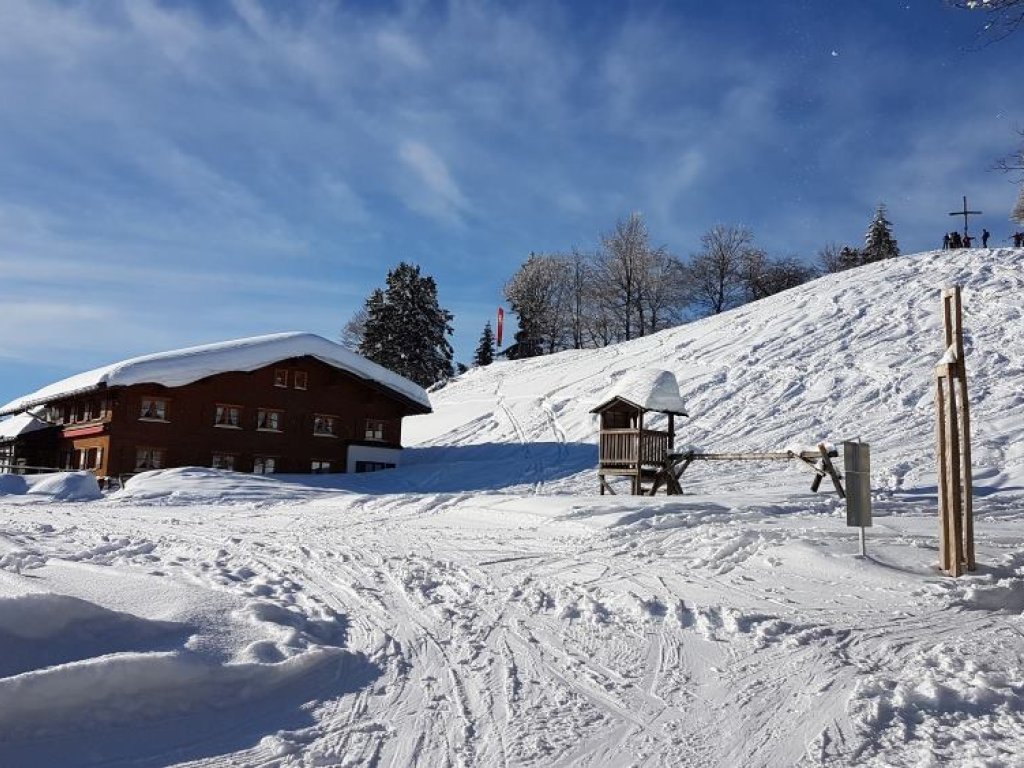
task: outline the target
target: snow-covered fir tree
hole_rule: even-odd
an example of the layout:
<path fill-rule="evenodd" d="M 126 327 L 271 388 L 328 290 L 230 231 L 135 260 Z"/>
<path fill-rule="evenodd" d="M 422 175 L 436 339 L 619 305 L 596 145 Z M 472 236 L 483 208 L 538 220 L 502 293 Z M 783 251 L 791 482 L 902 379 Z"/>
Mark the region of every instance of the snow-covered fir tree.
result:
<path fill-rule="evenodd" d="M 847 246 L 845 246 L 840 249 L 838 260 L 838 271 L 841 271 L 859 266 L 865 263 L 863 256 L 860 250 Z"/>
<path fill-rule="evenodd" d="M 869 263 L 899 256 L 900 252 L 896 241 L 892 234 L 892 223 L 887 219 L 885 205 L 880 203 L 874 217 L 869 226 L 865 236 L 865 247 L 860 251 L 861 263 Z"/>
<path fill-rule="evenodd" d="M 404 262 L 388 273 L 385 289 L 375 289 L 366 300 L 366 317 L 359 353 L 371 360 L 425 387 L 453 375 L 453 350 L 447 338 L 453 331 L 451 324 L 453 314 L 439 306 L 436 283 L 432 277 L 421 275 L 419 267 Z"/>
<path fill-rule="evenodd" d="M 482 333 L 475 353 L 474 362 L 475 366 L 487 366 L 493 362 L 494 355 L 495 339 L 489 320 L 485 325 Z"/>

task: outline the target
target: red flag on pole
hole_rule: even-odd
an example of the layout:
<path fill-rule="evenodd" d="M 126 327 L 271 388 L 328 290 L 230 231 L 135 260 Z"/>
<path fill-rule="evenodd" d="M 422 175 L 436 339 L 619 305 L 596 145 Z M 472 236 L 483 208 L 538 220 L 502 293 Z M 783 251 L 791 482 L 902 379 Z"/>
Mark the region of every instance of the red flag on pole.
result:
<path fill-rule="evenodd" d="M 503 335 L 504 313 L 503 308 L 499 307 L 497 311 L 497 319 L 496 342 L 497 348 L 501 349 Z"/>

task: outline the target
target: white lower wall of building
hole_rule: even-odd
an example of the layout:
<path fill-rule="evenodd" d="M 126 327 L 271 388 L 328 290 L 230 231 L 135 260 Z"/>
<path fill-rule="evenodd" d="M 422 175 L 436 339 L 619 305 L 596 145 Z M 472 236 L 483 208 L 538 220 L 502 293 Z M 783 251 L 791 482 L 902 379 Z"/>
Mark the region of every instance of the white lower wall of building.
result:
<path fill-rule="evenodd" d="M 393 448 L 357 445 L 349 445 L 348 450 L 346 472 L 356 472 L 358 462 L 368 462 L 384 464 L 391 464 L 397 467 L 400 463 L 400 459 L 402 451 L 400 448 Z"/>

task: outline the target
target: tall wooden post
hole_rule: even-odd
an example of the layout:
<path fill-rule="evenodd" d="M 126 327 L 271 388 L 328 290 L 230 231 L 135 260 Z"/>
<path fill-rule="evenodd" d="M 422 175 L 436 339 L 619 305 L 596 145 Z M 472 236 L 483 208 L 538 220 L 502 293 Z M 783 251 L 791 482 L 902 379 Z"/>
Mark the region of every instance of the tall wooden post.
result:
<path fill-rule="evenodd" d="M 945 354 L 935 370 L 937 422 L 938 495 L 940 518 L 940 568 L 955 576 L 960 576 L 965 568 L 972 571 L 976 568 L 974 548 L 969 402 L 964 358 L 961 291 L 960 285 L 942 290 L 943 323 Z"/>
<path fill-rule="evenodd" d="M 645 413 L 642 409 L 638 415 L 636 440 L 635 467 L 636 473 L 633 478 L 632 495 L 642 495 L 642 490 L 641 475 L 643 460 L 644 424 L 644 417 Z"/>

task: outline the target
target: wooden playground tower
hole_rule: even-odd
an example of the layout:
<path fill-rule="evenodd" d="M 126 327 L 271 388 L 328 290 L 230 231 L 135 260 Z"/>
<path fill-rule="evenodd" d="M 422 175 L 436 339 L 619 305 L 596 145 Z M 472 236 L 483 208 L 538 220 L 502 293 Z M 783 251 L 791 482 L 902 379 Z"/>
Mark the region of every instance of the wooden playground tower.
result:
<path fill-rule="evenodd" d="M 657 409 L 635 401 L 624 395 L 614 395 L 590 412 L 600 414 L 599 461 L 598 475 L 601 495 L 606 492 L 615 493 L 607 481 L 607 476 L 625 476 L 631 478 L 631 494 L 644 495 L 643 480 L 652 479 L 673 449 L 675 437 L 675 416 L 686 416 L 682 408 L 665 410 Z M 660 413 L 667 416 L 667 430 L 654 430 L 644 423 L 648 413 Z"/>
<path fill-rule="evenodd" d="M 669 496 L 682 494 L 680 479 L 683 473 L 695 461 L 801 461 L 816 473 L 810 489 L 817 492 L 823 477 L 830 478 L 840 498 L 846 498 L 841 476 L 831 460 L 839 454 L 834 447 L 821 443 L 813 448 L 773 452 L 721 453 L 697 452 L 691 449 L 681 452 L 674 451 L 676 416 L 686 416 L 675 377 L 667 371 L 645 370 L 619 384 L 606 400 L 591 411 L 600 415 L 598 478 L 600 494 L 615 493 L 607 477 L 622 476 L 631 478 L 631 494 L 636 495 L 655 495 L 662 487 Z M 666 416 L 667 430 L 651 429 L 644 418 L 653 413 Z M 660 391 L 652 394 L 652 386 Z"/>

